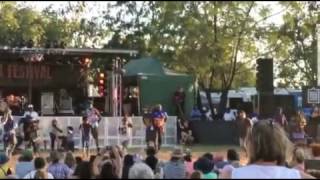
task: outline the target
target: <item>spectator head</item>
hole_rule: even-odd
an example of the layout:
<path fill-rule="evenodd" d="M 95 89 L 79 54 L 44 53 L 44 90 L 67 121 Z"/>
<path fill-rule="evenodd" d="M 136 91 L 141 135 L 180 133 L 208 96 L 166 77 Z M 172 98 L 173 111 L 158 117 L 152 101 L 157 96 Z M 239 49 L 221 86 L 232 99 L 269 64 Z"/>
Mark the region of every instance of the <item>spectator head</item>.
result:
<path fill-rule="evenodd" d="M 68 152 L 66 155 L 65 159 L 65 163 L 68 167 L 72 169 L 76 164 L 76 161 L 74 157 L 72 152 Z"/>
<path fill-rule="evenodd" d="M 150 156 L 146 158 L 145 163 L 154 171 L 155 171 L 158 163 L 158 159 L 157 158 L 153 156 Z"/>
<path fill-rule="evenodd" d="M 195 171 L 191 174 L 190 179 L 201 179 L 202 177 L 202 173 L 199 171 Z"/>
<path fill-rule="evenodd" d="M 142 162 L 138 163 L 137 163 L 130 168 L 129 173 L 129 179 L 154 179 L 154 174 L 151 168 L 144 163 L 140 163 Z"/>
<path fill-rule="evenodd" d="M 232 149 L 229 149 L 227 153 L 227 157 L 228 161 L 239 161 L 240 159 L 239 160 L 239 155 L 236 150 Z"/>
<path fill-rule="evenodd" d="M 62 157 L 61 158 L 61 153 L 60 153 L 57 151 L 52 151 L 50 154 L 50 159 L 53 164 L 58 163 L 59 163 Z"/>
<path fill-rule="evenodd" d="M 226 113 L 230 113 L 231 109 L 229 108 L 227 108 L 226 111 Z"/>
<path fill-rule="evenodd" d="M 90 171 L 90 162 L 86 161 L 84 161 L 80 163 L 76 168 L 74 174 L 74 176 L 76 176 L 80 179 L 91 179 L 92 177 L 92 171 Z"/>
<path fill-rule="evenodd" d="M 23 151 L 19 160 L 22 161 L 27 162 L 31 162 L 32 161 L 34 157 L 33 158 L 33 154 L 32 150 L 28 149 L 27 149 Z"/>
<path fill-rule="evenodd" d="M 247 150 L 249 157 L 249 163 L 255 163 L 259 161 L 268 162 L 276 162 L 277 165 L 284 165 L 292 153 L 292 144 L 287 137 L 285 132 L 281 126 L 277 123 L 274 123 L 273 120 L 261 120 L 254 125 L 251 131 L 249 131 L 247 145 Z"/>
<path fill-rule="evenodd" d="M 1 166 L 5 164 L 9 161 L 9 157 L 4 153 L 0 153 L 0 166 Z"/>
<path fill-rule="evenodd" d="M 184 159 L 186 162 L 192 162 L 192 153 L 190 149 L 186 149 Z"/>
<path fill-rule="evenodd" d="M 112 163 L 108 161 L 109 162 L 104 163 L 102 166 L 100 176 L 101 179 L 117 179 L 117 177 L 115 173 L 115 168 Z"/>
<path fill-rule="evenodd" d="M 183 155 L 183 150 L 181 148 L 177 147 L 176 146 L 172 153 L 171 157 L 171 161 L 178 161 L 183 159 L 184 158 Z"/>
<path fill-rule="evenodd" d="M 212 153 L 206 153 L 202 156 L 205 158 L 206 158 L 211 161 L 214 161 L 214 157 Z"/>
<path fill-rule="evenodd" d="M 303 163 L 305 159 L 305 155 L 303 149 L 298 147 L 296 147 L 293 152 L 293 162 L 295 162 L 299 164 L 302 164 Z"/>
<path fill-rule="evenodd" d="M 129 154 L 127 154 L 124 158 L 124 166 L 126 166 L 131 167 L 134 163 L 134 156 Z"/>
<path fill-rule="evenodd" d="M 44 158 L 40 157 L 36 157 L 38 158 L 35 158 L 34 162 L 34 166 L 37 171 L 36 172 L 35 177 L 34 175 L 35 179 L 46 179 L 47 177 L 46 178 L 46 173 L 45 173 L 42 171 L 40 170 L 42 170 L 46 167 L 46 163 Z"/>
<path fill-rule="evenodd" d="M 204 174 L 206 174 L 212 172 L 213 168 L 214 168 L 214 164 L 213 161 L 211 161 L 208 159 L 204 157 L 200 157 L 202 158 L 199 158 L 195 166 L 195 170 L 199 170 L 200 171 Z"/>
<path fill-rule="evenodd" d="M 146 152 L 147 156 L 155 156 L 156 154 L 156 150 L 153 146 L 149 146 L 148 148 L 147 146 Z"/>
<path fill-rule="evenodd" d="M 75 159 L 77 165 L 78 165 L 82 162 L 82 158 L 79 156 L 78 155 Z"/>

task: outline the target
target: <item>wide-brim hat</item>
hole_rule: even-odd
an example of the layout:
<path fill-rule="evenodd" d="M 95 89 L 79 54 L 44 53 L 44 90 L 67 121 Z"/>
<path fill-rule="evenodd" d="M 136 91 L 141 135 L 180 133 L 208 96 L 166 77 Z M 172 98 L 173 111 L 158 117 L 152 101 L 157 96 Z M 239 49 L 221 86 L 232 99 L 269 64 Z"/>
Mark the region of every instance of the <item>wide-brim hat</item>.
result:
<path fill-rule="evenodd" d="M 175 148 L 172 153 L 171 156 L 171 157 L 176 158 L 183 158 L 184 156 L 183 150 L 180 148 Z"/>

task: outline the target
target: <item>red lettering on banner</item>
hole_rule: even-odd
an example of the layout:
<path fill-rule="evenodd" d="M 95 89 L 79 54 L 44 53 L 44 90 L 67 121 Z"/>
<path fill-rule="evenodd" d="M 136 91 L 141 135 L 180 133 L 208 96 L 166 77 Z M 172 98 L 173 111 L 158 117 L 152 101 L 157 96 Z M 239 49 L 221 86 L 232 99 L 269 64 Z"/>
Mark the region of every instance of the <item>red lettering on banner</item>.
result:
<path fill-rule="evenodd" d="M 49 80 L 53 79 L 52 76 L 51 71 L 51 67 L 46 65 L 35 65 L 29 66 L 29 65 L 9 64 L 0 64 L 0 78 L 17 79 L 29 79 L 29 78 L 37 80 Z"/>

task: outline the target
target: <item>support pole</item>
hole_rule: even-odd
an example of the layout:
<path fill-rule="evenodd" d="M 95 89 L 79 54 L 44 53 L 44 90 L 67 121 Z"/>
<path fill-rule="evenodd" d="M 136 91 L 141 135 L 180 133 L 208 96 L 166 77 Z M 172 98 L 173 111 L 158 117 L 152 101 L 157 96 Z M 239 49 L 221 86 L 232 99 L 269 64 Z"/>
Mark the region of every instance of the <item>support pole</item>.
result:
<path fill-rule="evenodd" d="M 317 36 L 317 85 L 320 86 L 320 24 L 317 24 L 316 28 Z"/>

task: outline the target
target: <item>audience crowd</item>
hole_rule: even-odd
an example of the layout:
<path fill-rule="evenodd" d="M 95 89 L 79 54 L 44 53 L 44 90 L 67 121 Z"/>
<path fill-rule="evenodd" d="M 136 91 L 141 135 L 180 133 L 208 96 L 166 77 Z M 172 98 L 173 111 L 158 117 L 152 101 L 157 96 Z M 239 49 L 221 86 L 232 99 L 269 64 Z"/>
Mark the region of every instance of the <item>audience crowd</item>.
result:
<path fill-rule="evenodd" d="M 226 158 L 210 153 L 206 153 L 195 160 L 190 149 L 183 149 L 179 147 L 175 147 L 171 153 L 171 157 L 166 162 L 158 158 L 157 151 L 152 147 L 146 148 L 144 157 L 137 154 L 124 154 L 122 147 L 118 146 L 107 147 L 100 150 L 97 155 L 91 155 L 88 161 L 79 157 L 75 157 L 73 152 L 64 153 L 56 151 L 52 151 L 47 159 L 33 154 L 32 150 L 24 150 L 15 166 L 10 168 L 9 157 L 4 153 L 0 154 L 0 179 L 15 179 L 19 178 L 30 179 L 217 179 L 260 178 L 287 178 L 298 179 L 319 177 L 316 170 L 306 168 L 307 157 L 303 148 L 293 145 L 287 136 L 280 124 L 270 120 L 261 120 L 253 125 L 247 135 L 245 143 L 246 157 L 241 157 L 240 153 L 233 149 L 228 149 Z M 311 145 L 314 157 L 309 159 L 318 160 L 320 150 L 319 145 Z M 241 164 L 240 159 L 245 158 L 248 160 L 247 164 Z"/>

